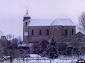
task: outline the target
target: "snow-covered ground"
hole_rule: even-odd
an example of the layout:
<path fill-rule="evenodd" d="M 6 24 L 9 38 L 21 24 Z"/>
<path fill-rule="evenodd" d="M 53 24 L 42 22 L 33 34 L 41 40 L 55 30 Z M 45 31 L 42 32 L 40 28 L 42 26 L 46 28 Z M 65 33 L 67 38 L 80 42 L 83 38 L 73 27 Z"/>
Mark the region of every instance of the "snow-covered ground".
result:
<path fill-rule="evenodd" d="M 50 59 L 44 59 L 44 60 L 34 60 L 34 59 L 29 60 L 29 59 L 26 59 L 26 58 L 24 60 L 22 58 L 19 58 L 19 59 L 14 59 L 12 63 L 50 63 Z M 61 57 L 61 58 L 57 58 L 57 59 L 51 60 L 51 63 L 76 63 L 77 59 L 73 59 L 73 58 Z M 5 61 L 3 63 L 10 63 L 10 61 Z M 2 62 L 1 63 L 2 63 Z"/>
<path fill-rule="evenodd" d="M 60 56 L 59 58 L 52 60 L 51 59 L 51 63 L 76 63 L 76 62 L 78 58 L 79 57 L 73 56 L 67 56 L 69 57 L 65 56 Z M 41 60 L 35 59 L 37 60 L 33 59 L 29 60 L 29 58 L 25 58 L 24 60 L 21 58 L 17 59 L 14 59 L 12 63 L 50 63 L 50 59 L 45 58 L 47 59 L 39 59 Z M 10 63 L 10 61 L 3 61 L 5 62 L 0 62 L 3 63 Z M 80 57 L 83 59 L 85 59 L 85 55 L 84 55 Z"/>
<path fill-rule="evenodd" d="M 18 59 L 20 60 L 14 59 L 12 63 L 50 63 L 50 61 L 50 60 L 24 60 L 23 62 L 23 59 Z M 51 62 L 52 63 L 76 63 L 76 60 L 67 60 L 57 59 L 53 59 L 55 60 L 51 60 Z M 3 61 L 5 62 L 0 62 L 3 63 L 10 63 L 10 61 Z"/>

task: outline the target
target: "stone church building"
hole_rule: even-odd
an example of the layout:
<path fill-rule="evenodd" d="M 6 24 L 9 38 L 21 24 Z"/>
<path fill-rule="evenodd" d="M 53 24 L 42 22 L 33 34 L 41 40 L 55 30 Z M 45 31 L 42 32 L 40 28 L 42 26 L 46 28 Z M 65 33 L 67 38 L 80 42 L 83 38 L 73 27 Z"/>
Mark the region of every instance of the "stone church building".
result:
<path fill-rule="evenodd" d="M 26 42 L 31 42 L 29 43 L 38 42 L 43 40 L 47 40 L 48 41 L 52 36 L 57 37 L 57 38 L 62 36 L 67 37 L 69 37 L 76 34 L 76 27 L 73 22 L 69 19 L 30 19 L 32 18 L 28 15 L 28 11 L 25 16 L 24 14 L 23 21 L 23 41 Z"/>

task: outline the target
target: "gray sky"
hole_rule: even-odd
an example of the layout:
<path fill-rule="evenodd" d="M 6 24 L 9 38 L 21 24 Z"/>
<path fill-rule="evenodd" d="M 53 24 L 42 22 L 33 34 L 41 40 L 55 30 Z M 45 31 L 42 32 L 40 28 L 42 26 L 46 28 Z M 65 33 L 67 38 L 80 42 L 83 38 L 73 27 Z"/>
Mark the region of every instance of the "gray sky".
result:
<path fill-rule="evenodd" d="M 23 16 L 25 15 L 27 8 L 29 12 L 28 12 L 32 19 L 49 19 L 64 18 L 69 18 L 75 23 L 73 24 L 78 24 L 78 17 L 79 17 L 81 13 L 85 11 L 85 0 L 0 0 L 0 29 L 4 34 L 5 35 L 10 34 L 15 35 L 15 37 L 19 36 L 20 34 L 22 37 L 22 31 L 23 27 L 22 29 L 23 22 L 22 19 L 23 21 Z"/>

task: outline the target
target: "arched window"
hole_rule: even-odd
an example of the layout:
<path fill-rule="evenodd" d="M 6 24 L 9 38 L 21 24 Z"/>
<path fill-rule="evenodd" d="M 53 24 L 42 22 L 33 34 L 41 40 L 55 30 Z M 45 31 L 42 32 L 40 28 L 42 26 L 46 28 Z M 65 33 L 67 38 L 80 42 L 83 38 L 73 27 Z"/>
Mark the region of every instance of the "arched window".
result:
<path fill-rule="evenodd" d="M 27 23 L 26 21 L 26 25 L 27 27 Z"/>
<path fill-rule="evenodd" d="M 41 29 L 39 29 L 39 35 L 41 35 Z"/>
<path fill-rule="evenodd" d="M 74 34 L 74 30 L 72 28 L 72 36 Z"/>
<path fill-rule="evenodd" d="M 31 35 L 34 35 L 34 31 L 33 29 Z"/>
<path fill-rule="evenodd" d="M 57 31 L 57 28 L 54 28 L 54 31 Z"/>
<path fill-rule="evenodd" d="M 65 29 L 65 35 L 67 35 L 67 29 Z"/>
<path fill-rule="evenodd" d="M 49 29 L 47 29 L 47 35 L 49 35 Z"/>

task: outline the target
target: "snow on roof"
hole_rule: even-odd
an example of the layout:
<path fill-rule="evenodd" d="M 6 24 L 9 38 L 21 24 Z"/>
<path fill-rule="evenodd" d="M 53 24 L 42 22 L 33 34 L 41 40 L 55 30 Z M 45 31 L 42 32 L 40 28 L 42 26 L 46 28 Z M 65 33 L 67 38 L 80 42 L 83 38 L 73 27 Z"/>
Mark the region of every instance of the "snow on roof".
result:
<path fill-rule="evenodd" d="M 25 17 L 30 17 L 30 16 L 26 14 L 26 15 L 23 16 Z"/>
<path fill-rule="evenodd" d="M 54 19 L 56 20 L 50 19 L 31 19 L 30 24 L 29 22 L 28 26 L 55 26 L 59 25 L 64 26 L 75 26 L 73 22 L 69 19 Z"/>
<path fill-rule="evenodd" d="M 28 26 L 50 26 L 50 25 L 53 21 L 53 19 L 31 19 L 30 24 L 29 22 Z"/>
<path fill-rule="evenodd" d="M 30 57 L 42 57 L 40 55 L 36 54 L 30 54 Z"/>
<path fill-rule="evenodd" d="M 23 44 L 18 44 L 18 47 L 28 47 L 29 45 L 25 43 L 21 43 Z"/>
<path fill-rule="evenodd" d="M 75 26 L 73 22 L 69 19 L 55 19 L 51 24 L 52 26 L 56 25 L 67 26 Z"/>

